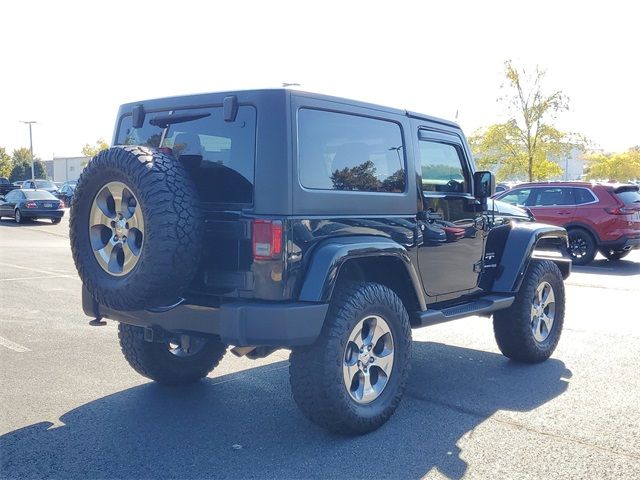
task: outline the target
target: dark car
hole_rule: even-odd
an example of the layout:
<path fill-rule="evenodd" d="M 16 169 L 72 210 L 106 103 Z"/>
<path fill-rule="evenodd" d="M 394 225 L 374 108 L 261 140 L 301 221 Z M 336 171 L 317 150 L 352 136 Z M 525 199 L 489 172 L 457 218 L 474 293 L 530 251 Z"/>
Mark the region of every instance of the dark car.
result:
<path fill-rule="evenodd" d="M 13 190 L 19 187 L 11 183 L 7 178 L 1 177 L 0 178 L 0 195 L 4 195 Z"/>
<path fill-rule="evenodd" d="M 43 179 L 36 179 L 34 180 L 25 180 L 21 187 L 21 188 L 26 189 L 33 189 L 44 190 L 55 194 L 58 190 L 58 188 L 54 182 L 49 180 Z"/>
<path fill-rule="evenodd" d="M 64 215 L 64 205 L 62 201 L 57 198 L 51 193 L 44 190 L 20 189 L 15 189 L 4 196 L 0 197 L 0 219 L 3 217 L 10 217 L 15 219 L 16 223 L 21 223 L 28 219 L 49 218 L 55 224 L 59 223 Z"/>
<path fill-rule="evenodd" d="M 74 193 L 76 186 L 76 180 L 71 182 L 64 182 L 58 191 L 55 196 L 64 202 L 65 207 L 69 207 L 73 198 Z"/>
<path fill-rule="evenodd" d="M 494 197 L 504 202 L 524 206 L 530 210 L 538 221 L 548 224 L 562 226 L 568 230 L 570 243 L 569 250 L 575 264 L 583 265 L 592 261 L 599 250 L 608 260 L 619 260 L 627 255 L 633 249 L 640 248 L 640 195 L 638 186 L 631 184 L 619 184 L 576 182 L 552 182 L 548 183 L 525 183 Z"/>

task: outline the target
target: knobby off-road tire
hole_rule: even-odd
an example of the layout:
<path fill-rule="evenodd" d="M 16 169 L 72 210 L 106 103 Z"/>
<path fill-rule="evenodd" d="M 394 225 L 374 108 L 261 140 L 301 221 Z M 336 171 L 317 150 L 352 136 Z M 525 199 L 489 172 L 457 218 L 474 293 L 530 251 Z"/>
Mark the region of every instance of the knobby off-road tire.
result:
<path fill-rule="evenodd" d="M 500 351 L 507 357 L 517 361 L 528 363 L 539 363 L 549 358 L 554 351 L 559 341 L 563 326 L 565 306 L 565 293 L 562 275 L 559 269 L 553 262 L 544 260 L 531 260 L 519 291 L 513 304 L 510 308 L 496 312 L 493 317 L 493 322 L 495 337 Z"/>
<path fill-rule="evenodd" d="M 301 411 L 313 422 L 333 432 L 346 435 L 361 434 L 375 430 L 385 423 L 394 412 L 400 401 L 405 389 L 410 366 L 411 330 L 407 312 L 400 298 L 390 288 L 374 283 L 355 283 L 336 288 L 331 305 L 320 336 L 313 346 L 294 348 L 290 357 L 290 382 L 294 399 Z M 380 332 L 388 332 L 390 336 L 381 337 L 370 352 L 376 356 L 369 366 L 370 382 L 383 387 L 377 392 L 370 391 L 358 400 L 363 394 L 358 381 L 348 387 L 346 378 L 352 378 L 345 370 L 347 363 L 359 379 L 365 379 L 356 360 L 367 356 L 367 340 L 363 340 L 371 331 L 372 322 L 383 328 Z M 383 361 L 387 364 L 388 376 L 382 376 L 381 368 Z M 364 353 L 360 354 L 355 348 L 362 343 Z M 389 368 L 389 352 L 391 352 L 392 367 Z"/>
<path fill-rule="evenodd" d="M 569 252 L 573 264 L 580 266 L 586 265 L 592 262 L 597 252 L 596 242 L 592 235 L 587 231 L 581 228 L 574 228 L 569 230 L 568 234 L 569 244 Z"/>
<path fill-rule="evenodd" d="M 195 185 L 185 168 L 179 161 L 156 150 L 137 146 L 118 146 L 102 151 L 90 161 L 80 177 L 72 202 L 70 222 L 70 237 L 74 262 L 85 286 L 98 302 L 116 310 L 135 310 L 174 303 L 193 278 L 197 270 L 201 248 L 201 223 L 198 198 Z M 137 222 L 139 229 L 135 231 L 127 220 L 127 215 Z M 114 257 L 117 246 L 109 254 L 107 249 L 119 242 L 121 247 Z M 122 191 L 121 201 L 110 189 Z M 96 218 L 101 217 L 98 209 L 108 212 L 97 223 Z M 97 252 L 105 254 L 101 265 Z M 118 265 L 126 261 L 126 268 Z M 118 209 L 129 212 L 123 215 Z M 138 249 L 135 256 L 131 251 Z"/>
<path fill-rule="evenodd" d="M 218 339 L 214 337 L 190 337 L 192 353 L 185 352 L 180 345 L 180 337 L 175 338 L 176 346 L 169 342 L 148 342 L 144 340 L 144 333 L 143 328 L 120 323 L 118 329 L 118 333 L 121 349 L 127 361 L 135 371 L 144 376 L 163 384 L 174 385 L 193 383 L 204 377 L 216 367 L 226 352 L 226 346 Z"/>
<path fill-rule="evenodd" d="M 620 260 L 628 255 L 631 251 L 632 250 L 619 250 L 605 249 L 601 249 L 600 252 L 604 257 L 611 261 L 616 261 Z"/>

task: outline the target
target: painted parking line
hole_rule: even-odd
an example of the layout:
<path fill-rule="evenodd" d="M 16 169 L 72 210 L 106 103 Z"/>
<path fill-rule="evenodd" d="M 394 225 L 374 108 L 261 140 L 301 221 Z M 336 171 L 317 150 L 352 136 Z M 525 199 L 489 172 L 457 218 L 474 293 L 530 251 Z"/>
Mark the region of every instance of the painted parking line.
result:
<path fill-rule="evenodd" d="M 0 336 L 0 345 L 1 345 L 9 349 L 17 352 L 22 353 L 30 351 L 30 349 L 11 341 Z"/>
<path fill-rule="evenodd" d="M 20 266 L 20 265 L 11 264 L 3 262 L 0 262 L 0 266 L 9 267 L 33 272 L 47 275 L 62 278 L 76 278 L 78 276 L 65 274 L 64 272 L 58 271 L 51 271 L 29 267 Z"/>
<path fill-rule="evenodd" d="M 14 281 L 31 280 L 47 279 L 60 278 L 70 278 L 70 276 L 66 275 L 47 275 L 45 276 L 40 276 L 24 277 L 4 278 L 0 279 L 0 282 Z"/>

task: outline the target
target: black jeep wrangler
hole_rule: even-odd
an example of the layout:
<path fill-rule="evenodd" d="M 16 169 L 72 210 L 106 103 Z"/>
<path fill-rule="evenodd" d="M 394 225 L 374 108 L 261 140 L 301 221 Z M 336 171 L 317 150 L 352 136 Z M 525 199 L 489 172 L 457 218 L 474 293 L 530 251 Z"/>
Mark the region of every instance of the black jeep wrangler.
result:
<path fill-rule="evenodd" d="M 121 106 L 111 147 L 92 158 L 79 180 L 72 205 L 71 242 L 74 260 L 83 282 L 83 310 L 99 324 L 103 318 L 119 321 L 119 340 L 126 359 L 137 372 L 158 382 L 180 384 L 200 380 L 216 367 L 230 345 L 233 353 L 259 359 L 279 348 L 290 348 L 290 381 L 295 401 L 309 419 L 337 433 L 363 433 L 378 428 L 392 415 L 405 389 L 410 364 L 411 329 L 474 315 L 492 316 L 496 340 L 503 355 L 522 362 L 540 362 L 552 355 L 561 334 L 565 305 L 563 279 L 571 273 L 565 229 L 529 222 L 497 221 L 486 200 L 495 190 L 491 172 L 476 172 L 464 135 L 456 124 L 421 114 L 308 93 L 279 89 L 207 94 L 151 100 Z"/>

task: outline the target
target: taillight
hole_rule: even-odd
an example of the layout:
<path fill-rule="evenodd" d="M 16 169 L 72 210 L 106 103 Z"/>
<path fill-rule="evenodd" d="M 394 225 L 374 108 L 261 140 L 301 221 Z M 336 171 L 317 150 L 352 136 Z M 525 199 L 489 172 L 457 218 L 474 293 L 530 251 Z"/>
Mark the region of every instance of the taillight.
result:
<path fill-rule="evenodd" d="M 255 219 L 253 222 L 253 235 L 252 239 L 253 249 L 253 256 L 255 260 L 267 260 L 276 258 L 280 256 L 282 252 L 282 222 L 269 220 Z"/>
<path fill-rule="evenodd" d="M 622 206 L 615 206 L 617 207 L 609 208 L 605 208 L 605 212 L 606 210 L 609 214 L 618 215 L 624 215 L 631 214 L 635 213 L 635 209 L 629 208 Z"/>
<path fill-rule="evenodd" d="M 37 204 L 36 203 L 32 201 L 29 201 L 25 203 L 26 208 L 37 208 Z"/>

